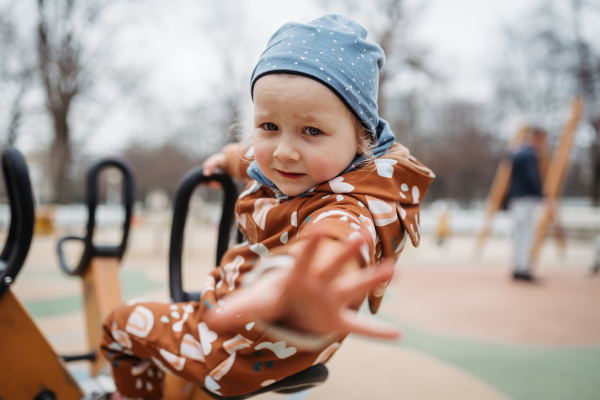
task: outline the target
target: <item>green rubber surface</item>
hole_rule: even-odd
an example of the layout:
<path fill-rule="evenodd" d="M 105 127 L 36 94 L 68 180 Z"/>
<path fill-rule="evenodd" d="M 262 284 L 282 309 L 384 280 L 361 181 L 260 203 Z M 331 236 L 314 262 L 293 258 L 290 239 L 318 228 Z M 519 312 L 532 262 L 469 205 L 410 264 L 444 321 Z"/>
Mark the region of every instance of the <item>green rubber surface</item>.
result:
<path fill-rule="evenodd" d="M 493 343 L 488 343 L 444 336 L 415 329 L 405 325 L 400 325 L 403 331 L 404 337 L 399 344 L 434 356 L 464 370 L 495 387 L 507 395 L 517 400 L 561 400 L 565 399 L 580 400 L 600 400 L 600 346 L 588 347 L 556 347 Z"/>
<path fill-rule="evenodd" d="M 24 302 L 24 306 L 33 318 L 44 317 L 83 310 L 83 298 L 80 293 L 79 295 L 69 296 L 37 301 L 32 301 Z M 122 287 L 123 299 L 129 299 L 138 297 L 145 293 L 166 287 L 166 283 L 162 284 L 155 281 L 149 280 L 144 272 L 139 270 L 120 270 L 120 278 Z"/>

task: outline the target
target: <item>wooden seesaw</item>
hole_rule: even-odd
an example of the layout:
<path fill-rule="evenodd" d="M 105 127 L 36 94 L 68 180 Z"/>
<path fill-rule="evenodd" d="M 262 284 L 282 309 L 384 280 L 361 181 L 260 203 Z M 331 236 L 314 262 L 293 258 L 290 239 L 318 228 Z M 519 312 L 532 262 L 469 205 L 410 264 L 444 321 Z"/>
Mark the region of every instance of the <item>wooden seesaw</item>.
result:
<path fill-rule="evenodd" d="M 77 400 L 83 397 L 83 392 L 64 365 L 62 359 L 57 355 L 25 309 L 11 291 L 10 286 L 15 280 L 27 256 L 33 235 L 35 217 L 33 196 L 28 171 L 24 158 L 16 149 L 9 147 L 2 152 L 2 168 L 5 179 L 11 212 L 11 219 L 8 237 L 0 257 L 2 264 L 0 268 L 0 398 L 8 400 L 17 399 L 54 400 Z"/>
<path fill-rule="evenodd" d="M 61 267 L 68 275 L 81 277 L 89 353 L 81 355 L 69 356 L 64 356 L 65 362 L 87 360 L 91 361 L 91 376 L 95 376 L 104 370 L 107 361 L 97 355 L 101 341 L 102 325 L 104 320 L 112 310 L 118 306 L 122 301 L 118 269 L 122 257 L 126 249 L 134 200 L 134 179 L 130 166 L 124 160 L 115 158 L 108 158 L 99 161 L 89 169 L 87 177 L 87 189 L 86 200 L 88 211 L 87 233 L 85 237 L 68 236 L 61 239 L 57 245 L 58 256 Z M 122 174 L 122 202 L 124 210 L 124 217 L 120 245 L 95 245 L 93 239 L 95 228 L 95 219 L 98 200 L 99 177 L 100 172 L 109 168 L 117 168 Z M 63 249 L 63 244 L 68 241 L 79 241 L 84 243 L 84 249 L 78 265 L 74 268 L 69 267 Z"/>

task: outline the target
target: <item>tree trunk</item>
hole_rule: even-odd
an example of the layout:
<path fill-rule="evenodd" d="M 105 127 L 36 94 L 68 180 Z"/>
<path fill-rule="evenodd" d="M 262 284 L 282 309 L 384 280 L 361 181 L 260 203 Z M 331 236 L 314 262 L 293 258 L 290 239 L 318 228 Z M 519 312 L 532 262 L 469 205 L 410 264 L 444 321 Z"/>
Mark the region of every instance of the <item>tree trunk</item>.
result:
<path fill-rule="evenodd" d="M 38 35 L 37 39 L 38 53 L 38 67 L 44 86 L 46 97 L 46 105 L 53 121 L 54 138 L 49 157 L 49 178 L 53 187 L 50 201 L 56 203 L 66 203 L 69 199 L 67 188 L 68 180 L 67 174 L 71 156 L 70 132 L 68 122 L 71 101 L 78 93 L 78 87 L 77 83 L 80 70 L 77 47 L 73 42 L 72 32 L 68 32 L 58 40 L 52 41 L 50 31 L 53 25 L 46 20 L 45 0 L 38 0 Z M 68 1 L 65 5 L 65 21 L 70 22 L 71 5 Z"/>
<path fill-rule="evenodd" d="M 55 134 L 51 149 L 51 153 L 49 158 L 51 178 L 52 179 L 53 193 L 51 201 L 55 203 L 66 204 L 69 200 L 67 187 L 68 181 L 67 176 L 71 155 L 71 147 L 69 137 L 69 130 L 67 122 L 68 108 L 66 109 L 52 110 L 52 116 L 54 120 L 54 128 Z"/>
<path fill-rule="evenodd" d="M 13 101 L 11 109 L 11 114 L 9 128 L 8 126 L 7 144 L 13 146 L 17 139 L 19 126 L 21 121 L 23 110 L 22 102 L 26 92 L 27 92 L 30 81 L 30 73 L 24 73 L 21 78 L 21 86 L 17 95 Z"/>

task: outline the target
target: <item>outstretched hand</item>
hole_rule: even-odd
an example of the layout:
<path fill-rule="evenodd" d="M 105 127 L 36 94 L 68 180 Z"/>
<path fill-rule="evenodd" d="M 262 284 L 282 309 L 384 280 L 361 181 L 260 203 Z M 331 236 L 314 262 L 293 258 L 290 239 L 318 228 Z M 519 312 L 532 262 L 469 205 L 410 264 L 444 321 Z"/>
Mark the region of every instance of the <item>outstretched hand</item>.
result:
<path fill-rule="evenodd" d="M 225 168 L 225 155 L 222 153 L 214 154 L 204 161 L 203 166 L 204 167 L 203 172 L 203 176 L 212 176 L 216 172 Z M 209 187 L 216 189 L 221 189 L 222 185 L 216 181 L 210 181 L 205 184 Z"/>
<path fill-rule="evenodd" d="M 250 285 L 225 298 L 225 302 L 219 313 L 212 313 L 206 318 L 213 328 L 225 327 L 240 314 L 251 314 L 262 322 L 275 324 L 304 333 L 321 335 L 342 334 L 352 332 L 373 337 L 393 339 L 399 336 L 397 328 L 370 318 L 358 318 L 358 312 L 348 307 L 358 299 L 363 299 L 369 289 L 392 278 L 395 263 L 386 259 L 376 268 L 355 269 L 349 272 L 342 271 L 347 262 L 360 256 L 360 247 L 364 242 L 362 238 L 354 239 L 345 244 L 340 252 L 322 265 L 315 265 L 315 254 L 323 235 L 316 232 L 309 240 L 292 268 L 277 268 L 266 273 Z"/>

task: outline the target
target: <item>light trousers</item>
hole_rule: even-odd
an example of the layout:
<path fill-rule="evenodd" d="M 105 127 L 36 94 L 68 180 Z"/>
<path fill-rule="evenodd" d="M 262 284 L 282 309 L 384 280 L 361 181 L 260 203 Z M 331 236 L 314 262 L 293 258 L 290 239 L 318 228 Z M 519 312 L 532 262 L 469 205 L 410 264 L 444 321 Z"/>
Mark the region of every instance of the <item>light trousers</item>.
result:
<path fill-rule="evenodd" d="M 513 249 L 513 265 L 515 272 L 522 273 L 528 273 L 531 265 L 531 250 L 533 242 L 535 215 L 537 207 L 541 200 L 539 197 L 528 196 L 524 197 L 519 197 L 511 199 L 509 203 L 509 208 L 511 212 L 513 225 L 512 229 Z"/>

